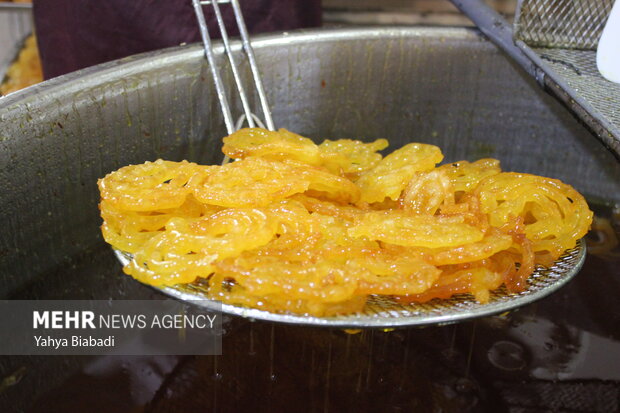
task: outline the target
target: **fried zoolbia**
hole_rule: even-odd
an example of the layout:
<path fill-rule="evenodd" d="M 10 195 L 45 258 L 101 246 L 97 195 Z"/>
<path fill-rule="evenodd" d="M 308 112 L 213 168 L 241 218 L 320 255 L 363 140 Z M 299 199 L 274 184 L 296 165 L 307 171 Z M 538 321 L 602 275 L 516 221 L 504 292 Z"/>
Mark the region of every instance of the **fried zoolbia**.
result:
<path fill-rule="evenodd" d="M 123 167 L 100 180 L 102 229 L 105 240 L 116 248 L 134 255 L 124 271 L 144 283 L 155 285 L 199 283 L 213 300 L 271 311 L 326 316 L 359 312 L 371 294 L 389 295 L 402 302 L 422 302 L 468 292 L 481 302 L 488 302 L 492 290 L 504 285 L 511 291 L 523 290 L 536 265 L 549 265 L 587 233 L 593 217 L 584 198 L 570 186 L 557 180 L 523 173 L 503 172 L 495 158 L 438 165 L 444 157 L 437 145 L 410 143 L 384 157 L 380 152 L 388 145 L 384 138 L 370 143 L 354 140 L 327 140 L 320 144 L 287 130 L 271 131 L 253 128 L 240 130 L 224 139 L 223 152 L 236 161 L 223 165 L 203 165 L 187 162 L 158 161 Z"/>

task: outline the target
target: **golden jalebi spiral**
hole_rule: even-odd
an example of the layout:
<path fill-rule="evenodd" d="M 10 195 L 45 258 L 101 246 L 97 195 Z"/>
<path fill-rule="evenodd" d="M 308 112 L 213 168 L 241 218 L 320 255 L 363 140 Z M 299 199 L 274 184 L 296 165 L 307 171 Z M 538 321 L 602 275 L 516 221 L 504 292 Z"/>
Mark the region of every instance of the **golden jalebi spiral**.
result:
<path fill-rule="evenodd" d="M 238 131 L 223 139 L 223 146 L 222 151 L 232 159 L 243 159 L 251 156 L 277 160 L 297 160 L 312 165 L 321 165 L 321 155 L 318 146 L 309 139 L 283 129 L 276 132 L 258 128 L 247 128 Z"/>
<path fill-rule="evenodd" d="M 444 246 L 448 247 L 474 243 L 481 240 L 484 235 L 482 231 L 475 227 L 467 224 L 462 216 L 441 216 L 413 214 L 398 210 L 389 210 L 385 211 L 375 211 L 362 214 L 349 231 L 349 235 L 356 237 L 364 237 L 396 245 L 416 247 L 439 247 Z"/>
<path fill-rule="evenodd" d="M 169 285 L 192 282 L 199 277 L 214 271 L 214 261 L 237 255 L 246 250 L 252 250 L 269 242 L 276 234 L 277 222 L 271 219 L 261 210 L 237 208 L 223 210 L 205 218 L 190 220 L 182 218 L 173 218 L 168 221 L 165 231 L 149 239 L 134 255 L 134 259 L 126 269 L 127 273 L 142 281 L 154 285 Z"/>
<path fill-rule="evenodd" d="M 443 205 L 452 205 L 455 203 L 453 186 L 447 173 L 438 168 L 427 172 L 418 172 L 413 175 L 404 191 L 401 194 L 400 198 L 401 208 L 413 212 L 417 214 L 432 215 Z"/>
<path fill-rule="evenodd" d="M 524 174 L 501 172 L 498 160 L 462 161 L 435 167 L 444 158 L 437 146 L 411 143 L 383 158 L 379 152 L 388 145 L 383 138 L 369 144 L 354 140 L 326 141 L 319 145 L 309 139 L 282 129 L 276 132 L 253 128 L 239 131 L 224 139 L 224 153 L 237 161 L 224 165 L 202 166 L 187 162 L 156 161 L 122 168 L 99 180 L 104 239 L 115 247 L 134 255 L 124 271 L 143 282 L 154 285 L 196 283 L 215 300 L 271 311 L 326 316 L 360 311 L 371 294 L 390 295 L 403 302 L 422 302 L 468 292 L 481 302 L 490 300 L 490 292 L 503 284 L 511 291 L 522 291 L 536 265 L 549 265 L 587 233 L 593 216 L 583 197 L 570 186 L 553 179 Z"/>
<path fill-rule="evenodd" d="M 335 174 L 343 174 L 350 178 L 357 178 L 359 174 L 372 168 L 381 161 L 382 157 L 378 152 L 388 147 L 388 140 L 380 139 L 370 143 L 366 143 L 356 140 L 343 139 L 335 141 L 325 140 L 321 145 L 317 145 L 311 140 L 284 129 L 275 132 L 259 128 L 246 128 L 238 131 L 223 139 L 224 144 L 222 149 L 224 153 L 233 159 L 243 159 L 247 157 L 259 157 L 276 160 L 296 160 L 310 165 L 323 167 Z"/>
<path fill-rule="evenodd" d="M 498 160 L 485 158 L 471 163 L 466 161 L 462 161 L 444 165 L 437 168 L 438 171 L 445 172 L 449 179 L 453 187 L 455 193 L 472 191 L 478 184 L 480 180 L 488 176 L 499 174 L 501 170 Z"/>
<path fill-rule="evenodd" d="M 416 172 L 429 171 L 444 158 L 439 147 L 425 144 L 411 143 L 393 152 L 384 158 L 373 168 L 363 173 L 356 182 L 362 191 L 361 200 L 368 203 L 381 202 L 387 198 L 397 200 Z"/>
<path fill-rule="evenodd" d="M 261 158 L 250 157 L 245 159 L 222 166 L 206 166 L 193 175 L 184 189 L 191 191 L 198 200 L 204 203 L 225 207 L 246 206 L 265 206 L 275 201 L 287 198 L 292 195 L 310 190 L 323 193 L 326 197 L 343 202 L 355 202 L 359 197 L 359 189 L 351 182 L 345 178 L 332 174 L 321 168 L 290 160 L 281 161 L 269 160 Z"/>
<path fill-rule="evenodd" d="M 197 164 L 186 162 L 174 162 L 159 160 L 153 162 L 148 162 L 144 164 L 124 167 L 108 175 L 103 179 L 99 180 L 99 187 L 102 198 L 119 210 L 136 211 L 153 211 L 180 207 L 185 201 L 190 191 L 187 185 L 190 178 L 195 174 L 199 167 Z"/>
<path fill-rule="evenodd" d="M 373 168 L 381 161 L 382 156 L 377 152 L 388 147 L 388 142 L 384 139 L 379 139 L 370 143 L 365 143 L 356 140 L 342 139 L 337 141 L 326 140 L 319 145 L 322 166 L 324 166 L 334 173 L 341 173 L 350 178 L 358 178 L 360 174 Z"/>
<path fill-rule="evenodd" d="M 105 240 L 116 248 L 125 252 L 134 253 L 150 238 L 164 230 L 169 220 L 176 217 L 185 218 L 197 218 L 217 212 L 220 208 L 210 205 L 202 204 L 195 200 L 193 196 L 189 196 L 183 204 L 177 208 L 148 211 L 134 211 L 120 210 L 112 206 L 109 201 L 103 200 L 100 205 L 101 215 L 104 220 L 102 231 Z"/>
<path fill-rule="evenodd" d="M 501 173 L 484 178 L 478 185 L 475 190 L 480 200 L 481 211 L 489 216 L 490 225 L 498 227 L 505 225 L 512 217 L 524 217 L 525 235 L 533 244 L 532 246 L 535 252 L 545 251 L 551 253 L 555 260 L 564 251 L 575 246 L 577 240 L 583 237 L 588 230 L 594 214 L 589 210 L 586 202 L 582 195 L 569 186 L 558 180 L 528 174 L 510 173 Z"/>

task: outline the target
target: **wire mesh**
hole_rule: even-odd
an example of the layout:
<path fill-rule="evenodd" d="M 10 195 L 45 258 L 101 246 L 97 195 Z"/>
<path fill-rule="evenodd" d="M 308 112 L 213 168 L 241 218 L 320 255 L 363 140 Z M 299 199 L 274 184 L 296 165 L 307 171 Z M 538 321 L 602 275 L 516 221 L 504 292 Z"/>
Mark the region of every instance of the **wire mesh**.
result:
<path fill-rule="evenodd" d="M 620 107 L 618 99 L 620 95 L 620 84 L 609 82 L 600 75 L 596 63 L 596 51 L 589 51 L 553 48 L 534 48 L 533 50 L 546 64 L 549 68 L 562 77 L 566 85 L 576 93 L 600 115 L 598 116 L 620 129 Z"/>
<path fill-rule="evenodd" d="M 537 47 L 559 48 L 593 50 L 597 45 L 614 2 L 614 0 L 519 0 L 514 26 L 515 38 L 523 41 L 530 46 Z"/>

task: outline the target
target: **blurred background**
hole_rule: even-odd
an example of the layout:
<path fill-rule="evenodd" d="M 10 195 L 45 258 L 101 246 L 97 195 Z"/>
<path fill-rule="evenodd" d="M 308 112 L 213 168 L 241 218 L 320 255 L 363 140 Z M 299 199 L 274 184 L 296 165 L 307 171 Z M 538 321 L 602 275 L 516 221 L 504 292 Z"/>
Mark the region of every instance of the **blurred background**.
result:
<path fill-rule="evenodd" d="M 322 0 L 323 25 L 327 26 L 356 25 L 385 25 L 389 24 L 471 26 L 471 22 L 455 8 L 449 0 Z M 0 0 L 0 97 L 44 80 L 33 28 L 32 7 L 30 0 Z M 517 0 L 486 0 L 491 5 L 510 21 L 514 14 Z"/>

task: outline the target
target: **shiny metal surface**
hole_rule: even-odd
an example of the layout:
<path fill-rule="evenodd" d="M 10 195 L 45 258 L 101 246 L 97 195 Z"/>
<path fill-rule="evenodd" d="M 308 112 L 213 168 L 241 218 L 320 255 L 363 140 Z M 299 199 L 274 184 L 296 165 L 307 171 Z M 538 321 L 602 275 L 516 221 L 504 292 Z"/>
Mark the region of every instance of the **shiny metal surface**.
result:
<path fill-rule="evenodd" d="M 214 52 L 202 6 L 211 5 L 215 14 L 223 46 L 230 65 L 229 65 L 248 126 L 252 128 L 256 126 L 254 119 L 256 115 L 252 112 L 245 89 L 244 84 L 240 77 L 235 57 L 231 47 L 226 26 L 217 1 L 205 1 L 193 0 L 193 4 L 205 50 L 205 56 L 209 64 L 219 100 L 222 113 L 228 133 L 231 134 L 241 127 L 236 127 L 231 112 L 230 107 L 218 66 L 217 66 Z M 275 129 L 260 74 L 240 6 L 236 0 L 231 0 L 232 7 L 241 38 L 241 42 L 251 69 L 253 84 L 256 88 L 265 120 L 270 131 Z M 224 158 L 224 162 L 228 162 L 228 158 Z"/>
<path fill-rule="evenodd" d="M 208 292 L 198 283 L 168 287 L 153 287 L 169 296 L 186 302 L 195 302 L 208 309 L 220 310 L 226 314 L 239 316 L 250 319 L 301 325 L 338 328 L 386 328 L 450 324 L 461 321 L 502 313 L 534 302 L 554 292 L 568 282 L 579 272 L 585 260 L 586 252 L 585 242 L 581 239 L 576 247 L 568 251 L 549 268 L 538 267 L 529 279 L 527 288 L 519 293 L 509 293 L 504 287 L 492 292 L 488 303 L 479 303 L 469 294 L 456 295 L 446 300 L 434 300 L 424 303 L 401 303 L 388 296 L 371 296 L 363 311 L 354 314 L 330 317 L 318 317 L 276 313 L 213 301 L 209 301 Z M 128 264 L 132 258 L 130 254 L 114 250 L 115 255 L 123 266 Z"/>
<path fill-rule="evenodd" d="M 100 236 L 97 179 L 124 165 L 162 158 L 210 163 L 221 162 L 220 140 L 226 133 L 201 45 L 190 45 L 132 57 L 76 72 L 0 98 L 0 297 L 28 299 L 113 299 L 153 297 L 155 292 L 123 275 L 113 253 Z M 256 61 L 264 69 L 263 77 L 276 124 L 315 138 L 390 138 L 392 150 L 414 140 L 440 145 L 448 162 L 490 156 L 501 160 L 503 168 L 556 177 L 574 186 L 591 200 L 612 204 L 620 202 L 620 165 L 611 153 L 553 99 L 545 94 L 497 48 L 472 29 L 420 28 L 368 28 L 301 32 L 254 38 Z M 0 394 L 0 411 L 25 411 L 42 393 L 57 394 L 57 388 L 67 376 L 79 371 L 89 362 L 82 358 L 11 357 L 1 359 L 0 368 L 3 378 L 25 366 L 27 373 L 19 384 Z M 564 314 L 588 315 L 574 303 L 593 297 L 606 308 L 615 308 L 606 286 L 596 289 L 591 280 L 612 278 L 612 266 L 581 276 L 549 298 L 519 311 L 530 315 L 550 301 Z M 428 343 L 436 343 L 436 336 L 444 331 L 430 328 L 410 333 L 414 344 L 419 336 L 429 335 Z M 608 317 L 596 317 L 588 325 L 614 322 Z M 246 360 L 230 349 L 230 360 Z M 240 73 L 249 80 L 249 68 L 240 66 Z M 580 294 L 589 285 L 595 295 Z M 358 394 L 344 386 L 342 394 Z M 285 387 L 277 394 L 291 394 Z M 250 103 L 257 102 L 257 96 L 250 96 Z M 49 401 L 41 411 L 49 412 Z M 393 389 L 400 384 L 388 381 Z M 221 55 L 221 44 L 214 48 Z M 407 375 L 417 368 L 409 366 Z"/>

